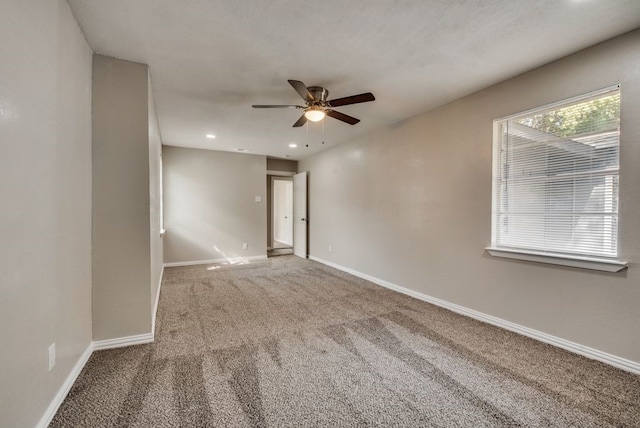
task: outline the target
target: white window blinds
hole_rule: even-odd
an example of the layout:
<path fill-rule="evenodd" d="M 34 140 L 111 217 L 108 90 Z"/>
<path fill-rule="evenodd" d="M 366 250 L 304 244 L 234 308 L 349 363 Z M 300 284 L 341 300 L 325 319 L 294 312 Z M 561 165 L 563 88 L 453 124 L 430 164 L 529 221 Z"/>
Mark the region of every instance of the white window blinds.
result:
<path fill-rule="evenodd" d="M 611 257 L 617 257 L 619 140 L 620 94 L 616 86 L 510 117 L 494 121 L 492 240 L 492 246 L 496 248 L 520 249 L 572 255 Z"/>

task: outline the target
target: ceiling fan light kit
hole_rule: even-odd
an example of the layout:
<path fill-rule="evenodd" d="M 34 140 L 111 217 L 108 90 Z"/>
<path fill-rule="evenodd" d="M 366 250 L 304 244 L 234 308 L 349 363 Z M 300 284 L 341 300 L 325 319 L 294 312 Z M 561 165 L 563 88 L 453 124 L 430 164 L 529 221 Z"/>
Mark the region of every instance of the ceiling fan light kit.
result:
<path fill-rule="evenodd" d="M 313 107 L 314 108 L 310 108 L 305 111 L 304 115 L 309 121 L 316 122 L 320 121 L 325 118 L 326 114 L 322 109 Z"/>
<path fill-rule="evenodd" d="M 322 120 L 328 116 L 354 126 L 361 120 L 331 109 L 332 107 L 336 107 L 365 102 L 374 101 L 375 98 L 371 92 L 346 97 L 333 100 L 327 100 L 329 92 L 327 89 L 316 86 L 307 87 L 303 82 L 295 80 L 288 80 L 289 83 L 305 101 L 306 106 L 292 105 L 253 105 L 252 108 L 297 108 L 304 109 L 303 115 L 294 123 L 293 127 L 299 127 L 304 125 L 308 121 L 317 122 Z"/>

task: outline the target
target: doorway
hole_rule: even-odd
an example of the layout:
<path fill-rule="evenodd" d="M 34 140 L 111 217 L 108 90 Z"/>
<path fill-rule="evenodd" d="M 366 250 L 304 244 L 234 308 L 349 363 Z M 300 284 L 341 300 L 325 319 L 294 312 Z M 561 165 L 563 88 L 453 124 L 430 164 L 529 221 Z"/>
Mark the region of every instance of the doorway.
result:
<path fill-rule="evenodd" d="M 293 182 L 290 180 L 274 179 L 273 186 L 273 248 L 293 247 Z"/>
<path fill-rule="evenodd" d="M 271 217 L 268 256 L 284 255 L 293 253 L 293 233 L 294 228 L 293 219 L 293 177 L 272 176 L 270 186 Z"/>

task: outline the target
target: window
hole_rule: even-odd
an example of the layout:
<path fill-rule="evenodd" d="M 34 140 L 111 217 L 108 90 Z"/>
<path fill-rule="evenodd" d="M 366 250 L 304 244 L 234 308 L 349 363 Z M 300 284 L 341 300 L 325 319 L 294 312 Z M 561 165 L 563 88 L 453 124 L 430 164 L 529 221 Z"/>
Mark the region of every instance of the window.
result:
<path fill-rule="evenodd" d="M 540 254 L 563 257 L 613 258 L 617 256 L 620 94 L 616 86 L 494 121 L 492 236 L 492 250 L 522 250 Z"/>

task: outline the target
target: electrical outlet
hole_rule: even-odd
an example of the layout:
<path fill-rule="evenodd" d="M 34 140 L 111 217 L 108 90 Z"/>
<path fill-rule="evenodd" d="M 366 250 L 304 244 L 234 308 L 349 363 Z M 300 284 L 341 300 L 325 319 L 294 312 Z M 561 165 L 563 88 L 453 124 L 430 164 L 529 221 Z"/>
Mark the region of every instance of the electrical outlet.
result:
<path fill-rule="evenodd" d="M 242 246 L 243 250 L 247 250 L 248 249 L 248 245 L 247 243 L 243 243 Z"/>
<path fill-rule="evenodd" d="M 48 370 L 51 371 L 55 365 L 56 363 L 56 352 L 55 343 L 54 343 L 49 346 L 48 351 Z"/>
<path fill-rule="evenodd" d="M 328 247 L 329 252 L 332 252 L 332 246 L 330 243 Z"/>

